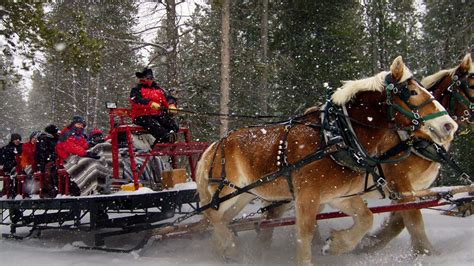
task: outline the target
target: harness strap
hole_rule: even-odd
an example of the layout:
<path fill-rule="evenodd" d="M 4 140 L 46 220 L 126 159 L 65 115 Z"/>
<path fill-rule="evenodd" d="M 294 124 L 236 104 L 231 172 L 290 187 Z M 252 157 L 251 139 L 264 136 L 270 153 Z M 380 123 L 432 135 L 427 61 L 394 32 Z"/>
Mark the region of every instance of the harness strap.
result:
<path fill-rule="evenodd" d="M 288 167 L 287 156 L 288 141 L 287 141 L 289 133 L 294 124 L 293 124 L 292 120 L 290 120 L 288 125 L 285 125 L 284 136 L 283 134 L 282 140 L 280 140 L 278 148 L 277 163 L 277 167 L 278 165 L 280 170 L 283 168 Z M 291 194 L 293 199 L 295 198 L 294 195 L 294 189 L 291 176 L 291 172 L 284 175 L 284 176 L 288 184 L 289 190 Z"/>
<path fill-rule="evenodd" d="M 374 157 L 374 161 L 378 162 L 379 163 L 394 163 L 399 162 L 404 160 L 409 156 L 411 155 L 411 149 L 413 145 L 413 142 L 411 138 L 408 139 L 400 142 L 389 150 L 378 156 Z M 401 152 L 405 152 L 405 154 L 401 157 L 397 159 L 393 160 L 388 160 L 389 158 L 401 153 Z"/>
<path fill-rule="evenodd" d="M 280 177 L 287 175 L 291 175 L 292 171 L 300 168 L 308 164 L 321 159 L 332 153 L 337 151 L 337 145 L 331 145 L 322 150 L 319 150 L 292 164 L 288 164 L 287 167 L 284 167 L 277 171 L 266 175 L 258 179 L 252 183 L 246 186 L 236 190 L 220 198 L 216 191 L 211 202 L 195 210 L 200 212 L 209 208 L 213 208 L 218 207 L 220 203 L 230 199 L 243 193 L 247 193 L 252 189 L 265 184 L 271 182 Z"/>
<path fill-rule="evenodd" d="M 470 176 L 464 171 L 462 169 L 452 158 L 447 151 L 443 147 L 438 145 L 434 143 L 429 142 L 426 140 L 421 140 L 423 141 L 415 142 L 414 147 L 413 147 L 419 156 L 426 159 L 440 163 L 446 164 L 454 170 L 456 176 L 465 181 L 471 184 Z M 434 147 L 435 153 L 428 151 L 428 147 Z"/>

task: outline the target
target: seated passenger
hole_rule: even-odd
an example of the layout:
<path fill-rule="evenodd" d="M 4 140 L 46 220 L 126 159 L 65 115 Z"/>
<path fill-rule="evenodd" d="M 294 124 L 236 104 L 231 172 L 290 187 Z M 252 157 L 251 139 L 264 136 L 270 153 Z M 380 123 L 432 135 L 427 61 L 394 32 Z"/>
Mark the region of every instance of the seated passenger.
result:
<path fill-rule="evenodd" d="M 35 153 L 37 145 L 37 140 L 39 136 L 42 133 L 39 131 L 34 131 L 30 134 L 29 141 L 23 144 L 22 149 L 21 163 L 20 164 L 22 169 L 24 169 L 29 166 L 31 165 L 32 167 L 32 171 L 35 172 L 37 171 L 37 166 L 35 162 Z"/>
<path fill-rule="evenodd" d="M 96 128 L 94 128 L 91 132 L 88 138 L 89 148 L 91 148 L 100 143 L 106 142 L 105 141 L 105 137 L 104 139 L 103 133 L 100 129 Z"/>
<path fill-rule="evenodd" d="M 132 89 L 130 95 L 130 101 L 132 108 L 132 118 L 134 123 L 143 127 L 156 139 L 152 146 L 159 142 L 176 142 L 176 134 L 179 128 L 173 119 L 169 116 L 167 111 L 170 107 L 167 100 L 164 90 L 155 82 L 152 70 L 145 68 L 143 72 L 136 72 L 136 76 L 139 80 L 139 84 Z M 175 110 L 177 108 L 172 106 L 171 108 Z"/>
<path fill-rule="evenodd" d="M 22 154 L 22 150 L 21 135 L 14 133 L 11 135 L 10 142 L 5 146 L 0 149 L 0 170 L 2 170 L 3 174 L 10 176 L 14 173 L 11 172 L 16 168 L 18 156 Z M 2 191 L 2 195 L 11 194 L 13 195 L 16 190 L 14 181 L 10 186 L 9 191 L 7 191 L 7 187 L 3 186 Z"/>
<path fill-rule="evenodd" d="M 84 129 L 86 126 L 86 122 L 82 117 L 78 116 L 74 116 L 72 121 L 70 125 L 63 130 L 60 135 L 58 143 L 56 146 L 56 150 L 58 157 L 59 163 L 63 164 L 66 159 L 71 155 L 76 155 L 82 157 L 87 157 L 95 159 L 100 159 L 97 153 L 86 151 L 89 147 L 86 139 L 84 135 Z"/>
<path fill-rule="evenodd" d="M 43 184 L 43 191 L 46 196 L 53 197 L 56 195 L 57 187 L 57 181 L 56 168 L 54 162 L 56 161 L 57 157 L 55 150 L 59 137 L 59 130 L 57 126 L 51 124 L 46 127 L 44 132 L 39 135 L 35 153 L 35 160 L 37 167 L 38 171 L 44 174 L 47 174 Z"/>
<path fill-rule="evenodd" d="M 7 145 L 1 148 L 0 149 L 0 164 L 3 168 L 3 172 L 8 175 L 12 173 L 11 172 L 15 167 L 17 163 L 16 158 L 17 160 L 17 155 L 21 155 L 22 151 L 21 135 L 14 133 L 11 136 L 10 141 Z"/>

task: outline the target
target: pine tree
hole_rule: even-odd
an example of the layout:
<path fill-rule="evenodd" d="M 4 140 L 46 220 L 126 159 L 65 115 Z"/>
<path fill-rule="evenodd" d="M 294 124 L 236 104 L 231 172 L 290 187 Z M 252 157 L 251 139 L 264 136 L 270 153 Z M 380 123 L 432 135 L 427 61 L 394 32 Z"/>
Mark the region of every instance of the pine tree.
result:
<path fill-rule="evenodd" d="M 133 25 L 136 8 L 133 2 L 113 1 L 98 3 L 90 3 L 86 5 L 71 0 L 54 4 L 48 20 L 48 25 L 60 32 L 59 37 L 45 53 L 44 76 L 38 78 L 37 83 L 42 85 L 34 88 L 32 95 L 45 95 L 50 102 L 42 113 L 47 113 L 50 121 L 62 125 L 67 124 L 73 115 L 80 115 L 84 116 L 90 127 L 108 127 L 107 111 L 103 104 L 106 100 L 119 102 L 123 106 L 128 106 L 129 91 L 133 80 L 133 74 L 137 68 L 137 56 L 128 41 L 136 39 L 130 32 Z M 36 101 L 41 101 L 37 98 L 31 98 Z"/>
<path fill-rule="evenodd" d="M 363 5 L 366 24 L 366 30 L 368 34 L 367 44 L 369 45 L 367 54 L 371 61 L 372 74 L 388 69 L 393 59 L 399 55 L 403 56 L 404 60 L 411 68 L 415 70 L 422 66 L 418 43 L 421 43 L 421 34 L 417 26 L 421 16 L 417 10 L 413 0 L 401 1 L 375 0 L 364 0 Z"/>
<path fill-rule="evenodd" d="M 469 51 L 474 43 L 474 23 L 471 18 L 474 11 L 474 2 L 463 0 L 425 0 L 426 14 L 423 21 L 424 42 L 423 42 L 426 65 L 425 74 L 431 74 L 441 69 L 451 68 L 454 65 Z"/>

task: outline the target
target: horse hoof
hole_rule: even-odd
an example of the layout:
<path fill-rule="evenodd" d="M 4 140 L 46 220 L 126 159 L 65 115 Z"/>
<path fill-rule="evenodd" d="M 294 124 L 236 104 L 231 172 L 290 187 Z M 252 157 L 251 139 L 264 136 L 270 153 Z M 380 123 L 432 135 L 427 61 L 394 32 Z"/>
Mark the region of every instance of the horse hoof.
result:
<path fill-rule="evenodd" d="M 332 238 L 330 237 L 328 238 L 327 238 L 324 245 L 321 250 L 323 256 L 324 255 L 330 255 L 330 249 L 332 241 Z"/>
<path fill-rule="evenodd" d="M 432 248 L 428 249 L 426 248 L 419 248 L 412 251 L 415 256 L 425 256 L 438 255 L 442 254 L 440 252 Z"/>
<path fill-rule="evenodd" d="M 366 254 L 374 252 L 382 249 L 385 245 L 379 241 L 376 237 L 377 236 L 367 236 L 361 240 L 359 244 L 353 251 L 354 254 Z"/>

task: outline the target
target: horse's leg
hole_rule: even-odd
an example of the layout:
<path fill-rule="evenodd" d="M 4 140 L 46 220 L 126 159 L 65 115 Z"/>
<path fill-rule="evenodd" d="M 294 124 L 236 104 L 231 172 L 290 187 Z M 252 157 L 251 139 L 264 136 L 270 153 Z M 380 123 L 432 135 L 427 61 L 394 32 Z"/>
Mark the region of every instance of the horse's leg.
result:
<path fill-rule="evenodd" d="M 216 249 L 220 251 L 225 260 L 231 260 L 235 261 L 238 259 L 237 254 L 238 256 L 237 247 L 235 241 L 235 237 L 231 230 L 227 226 L 232 218 L 252 199 L 246 195 L 242 195 L 221 203 L 218 210 L 208 209 L 204 212 L 207 218 L 214 227 L 212 238 Z"/>
<path fill-rule="evenodd" d="M 226 224 L 222 222 L 223 211 L 219 210 L 206 210 L 205 214 L 208 219 L 213 226 L 213 233 L 212 235 L 214 246 L 220 253 L 224 259 L 228 259 L 232 258 L 236 256 L 234 237 L 231 231 L 228 229 Z"/>
<path fill-rule="evenodd" d="M 431 254 L 436 253 L 426 234 L 423 218 L 420 210 L 409 210 L 400 212 L 403 219 L 403 222 L 409 233 L 411 238 L 413 252 L 416 254 Z M 402 192 L 413 191 L 413 188 L 410 182 L 404 179 L 400 179 L 395 183 L 395 187 L 397 191 Z M 398 202 L 402 203 L 411 202 L 417 199 L 413 197 L 409 197 L 403 199 Z M 401 176 L 400 174 L 396 176 Z"/>
<path fill-rule="evenodd" d="M 297 236 L 297 265 L 312 265 L 312 257 L 311 246 L 315 227 L 316 217 L 319 207 L 320 195 L 310 188 L 308 188 L 299 190 L 299 193 L 295 193 L 296 232 Z"/>
<path fill-rule="evenodd" d="M 400 212 L 403 218 L 403 222 L 405 225 L 411 237 L 413 253 L 417 254 L 425 254 L 429 255 L 437 253 L 428 239 L 424 226 L 423 218 L 420 210 L 409 210 Z"/>
<path fill-rule="evenodd" d="M 315 231 L 313 237 L 312 245 L 318 245 L 320 246 L 324 244 L 324 242 L 320 234 L 319 228 L 318 221 L 316 221 L 315 226 Z M 325 204 L 321 204 L 319 207 L 317 214 L 321 213 L 325 206 Z"/>
<path fill-rule="evenodd" d="M 353 218 L 354 223 L 353 226 L 348 229 L 337 231 L 332 231 L 331 236 L 322 250 L 323 254 L 329 254 L 336 255 L 353 250 L 368 231 L 372 228 L 373 222 L 373 215 L 364 202 L 361 197 L 356 196 L 343 200 L 330 202 L 331 206 L 340 210 Z"/>
<path fill-rule="evenodd" d="M 400 212 L 392 212 L 387 220 L 385 220 L 381 227 L 374 234 L 370 236 L 365 236 L 366 241 L 362 241 L 363 245 L 356 251 L 364 253 L 373 252 L 379 250 L 383 248 L 394 238 L 402 232 L 405 227 L 402 216 Z M 368 243 L 363 243 L 367 241 Z"/>
<path fill-rule="evenodd" d="M 258 231 L 257 238 L 258 242 L 260 243 L 263 250 L 270 248 L 271 244 L 271 240 L 273 235 L 274 229 L 273 227 L 261 230 Z M 281 218 L 286 210 L 288 209 L 289 203 L 274 207 L 268 210 L 265 215 L 265 219 L 276 219 Z M 271 202 L 269 202 L 265 205 L 267 206 L 271 205 Z"/>
<path fill-rule="evenodd" d="M 226 210 L 223 217 L 223 221 L 227 223 L 230 223 L 234 217 L 238 215 L 245 206 L 249 204 L 251 200 L 255 198 L 253 195 L 244 193 L 239 196 L 237 201 L 231 207 Z"/>

